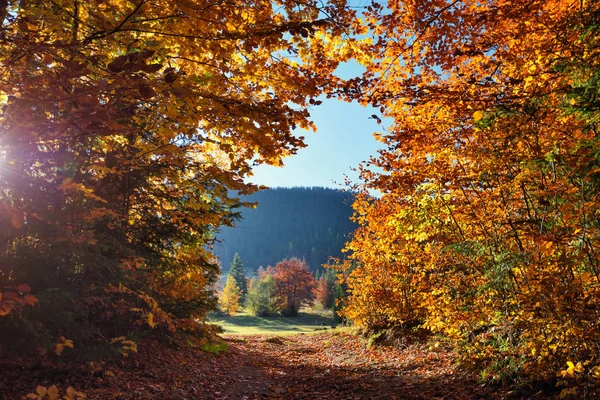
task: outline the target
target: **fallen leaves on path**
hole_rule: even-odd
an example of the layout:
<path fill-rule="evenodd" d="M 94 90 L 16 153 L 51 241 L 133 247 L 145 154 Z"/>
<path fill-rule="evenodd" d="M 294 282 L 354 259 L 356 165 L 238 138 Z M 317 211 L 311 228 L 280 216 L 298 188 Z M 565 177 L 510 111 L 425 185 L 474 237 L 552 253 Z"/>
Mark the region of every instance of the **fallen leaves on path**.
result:
<path fill-rule="evenodd" d="M 227 399 L 277 398 L 288 399 L 465 399 L 504 397 L 480 385 L 470 376 L 455 369 L 450 351 L 432 351 L 424 344 L 411 345 L 403 349 L 384 347 L 369 350 L 357 336 L 329 332 L 316 335 L 299 335 L 277 338 L 270 338 L 262 336 L 249 336 L 239 340 L 232 336 L 226 338 L 233 340 L 231 356 L 250 360 L 254 368 L 254 383 L 262 382 L 262 393 L 247 393 L 238 385 L 229 389 Z"/>
<path fill-rule="evenodd" d="M 0 361 L 0 399 L 18 399 L 39 385 L 72 386 L 86 393 L 90 399 L 213 399 L 218 400 L 237 399 L 493 399 L 509 398 L 509 389 L 497 391 L 479 384 L 473 375 L 456 368 L 451 350 L 431 347 L 419 341 L 402 347 L 380 347 L 369 349 L 359 337 L 341 331 L 328 331 L 317 334 L 302 334 L 290 336 L 223 336 L 230 348 L 225 354 L 215 355 L 184 346 L 176 348 L 167 347 L 154 341 L 142 343 L 140 352 L 116 364 L 86 364 L 74 372 L 72 364 L 18 365 Z"/>

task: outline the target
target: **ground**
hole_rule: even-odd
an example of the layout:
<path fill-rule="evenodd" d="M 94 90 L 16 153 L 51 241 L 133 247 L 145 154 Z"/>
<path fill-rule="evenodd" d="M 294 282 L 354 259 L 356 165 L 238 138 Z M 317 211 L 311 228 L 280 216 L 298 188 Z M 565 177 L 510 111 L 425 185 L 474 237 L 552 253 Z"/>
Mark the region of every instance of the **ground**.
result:
<path fill-rule="evenodd" d="M 282 337 L 257 335 L 240 338 L 233 336 L 225 337 L 232 343 L 231 356 L 240 361 L 240 367 L 236 372 L 241 379 L 223 392 L 223 399 L 252 399 L 271 398 L 294 399 L 469 399 L 494 397 L 493 391 L 482 387 L 471 377 L 455 369 L 447 351 L 433 351 L 421 344 L 411 344 L 401 350 L 383 347 L 369 350 L 356 335 L 336 331 L 320 333 L 316 335 L 297 335 Z"/>
<path fill-rule="evenodd" d="M 431 348 L 425 343 L 409 343 L 403 348 L 379 347 L 368 351 L 363 340 L 351 333 L 337 331 L 324 331 L 313 335 L 299 334 L 290 336 L 254 335 L 245 337 L 230 335 L 223 337 L 230 348 L 220 356 L 188 348 L 171 349 L 154 342 L 143 343 L 140 353 L 131 356 L 121 364 L 98 365 L 96 372 L 69 371 L 56 365 L 27 370 L 14 365 L 0 370 L 0 387 L 8 400 L 27 393 L 28 386 L 33 392 L 37 384 L 48 386 L 55 383 L 62 390 L 71 385 L 84 392 L 92 399 L 349 399 L 471 399 L 508 398 L 508 390 L 498 391 L 478 384 L 474 377 L 455 368 L 451 353 L 448 349 Z"/>
<path fill-rule="evenodd" d="M 148 339 L 139 344 L 139 352 L 117 362 L 109 363 L 81 364 L 79 368 L 73 368 L 73 363 L 9 361 L 0 359 L 0 399 L 19 399 L 31 392 L 39 385 L 47 387 L 55 384 L 63 394 L 69 385 L 85 393 L 89 399 L 151 400 L 190 399 L 404 399 L 503 399 L 536 398 L 536 395 L 519 395 L 508 388 L 497 389 L 480 384 L 474 375 L 456 367 L 452 351 L 444 346 L 437 346 L 417 335 L 399 336 L 394 346 L 367 346 L 368 342 L 348 328 L 334 329 L 318 325 L 312 327 L 313 333 L 298 333 L 284 336 L 271 334 L 247 335 L 223 334 L 221 342 L 204 349 L 192 348 L 183 343 L 169 345 Z M 266 321 L 265 328 L 275 323 Z"/>
<path fill-rule="evenodd" d="M 303 309 L 298 316 L 292 317 L 283 317 L 279 316 L 265 317 L 258 317 L 247 314 L 243 312 L 232 316 L 221 316 L 212 318 L 211 322 L 222 327 L 226 334 L 240 334 L 244 335 L 255 334 L 287 335 L 297 333 L 308 333 L 320 328 L 328 328 L 337 325 L 331 310 L 323 310 L 319 311 L 312 309 Z"/>

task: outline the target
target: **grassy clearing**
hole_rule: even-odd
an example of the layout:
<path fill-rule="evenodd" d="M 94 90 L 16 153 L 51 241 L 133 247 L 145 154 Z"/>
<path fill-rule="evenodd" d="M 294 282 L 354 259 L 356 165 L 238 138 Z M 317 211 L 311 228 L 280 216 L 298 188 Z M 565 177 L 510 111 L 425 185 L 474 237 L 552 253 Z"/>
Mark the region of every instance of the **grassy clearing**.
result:
<path fill-rule="evenodd" d="M 332 311 L 316 311 L 307 309 L 300 312 L 297 317 L 256 317 L 243 312 L 234 316 L 214 317 L 210 322 L 220 326 L 224 329 L 224 333 L 244 335 L 259 334 L 286 335 L 300 333 L 306 333 L 333 327 L 338 324 L 334 320 Z"/>

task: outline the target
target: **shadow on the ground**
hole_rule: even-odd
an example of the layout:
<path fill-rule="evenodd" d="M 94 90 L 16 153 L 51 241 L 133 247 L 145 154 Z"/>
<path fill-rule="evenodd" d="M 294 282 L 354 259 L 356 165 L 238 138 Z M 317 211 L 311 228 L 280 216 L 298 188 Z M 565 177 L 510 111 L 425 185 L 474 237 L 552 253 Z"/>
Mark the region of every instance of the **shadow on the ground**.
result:
<path fill-rule="evenodd" d="M 263 391 L 259 393 L 246 392 L 243 388 L 233 386 L 225 399 L 258 398 L 301 399 L 494 399 L 506 398 L 506 391 L 498 392 L 479 384 L 471 377 L 466 374 L 458 374 L 452 369 L 428 373 L 416 372 L 426 364 L 425 360 L 411 366 L 383 365 L 357 360 L 344 364 L 343 358 L 335 365 L 325 358 L 325 349 L 306 347 L 300 340 L 297 344 L 285 345 L 276 343 L 256 346 L 257 341 L 253 337 L 232 346 L 240 364 L 251 364 L 259 371 L 264 371 L 263 375 L 248 379 L 264 379 Z M 534 398 L 529 395 L 522 398 Z M 518 395 L 512 398 L 518 399 Z M 348 359 L 352 358 L 350 353 Z"/>
<path fill-rule="evenodd" d="M 282 331 L 299 332 L 326 327 L 335 326 L 336 322 L 333 318 L 325 317 L 320 315 L 300 313 L 297 317 L 283 317 L 279 316 L 263 317 L 259 317 L 247 315 L 239 315 L 217 319 L 212 322 L 223 327 L 226 330 L 236 331 L 244 328 L 248 328 L 253 330 L 266 332 L 271 331 Z"/>
<path fill-rule="evenodd" d="M 159 400 L 289 399 L 334 400 L 381 399 L 490 399 L 551 398 L 547 394 L 519 395 L 506 388 L 496 390 L 478 384 L 472 376 L 452 368 L 443 355 L 417 348 L 375 353 L 367 351 L 358 338 L 328 333 L 315 335 L 295 335 L 282 338 L 271 336 L 233 336 L 228 338 L 229 351 L 219 357 L 185 345 L 167 346 L 156 341 L 146 341 L 140 345 L 140 352 L 116 363 L 98 363 L 92 368 L 88 364 L 43 363 L 0 360 L 0 400 L 20 399 L 39 385 L 48 386 L 55 384 L 64 392 L 69 385 L 86 393 L 91 400 L 132 400 L 136 399 Z"/>

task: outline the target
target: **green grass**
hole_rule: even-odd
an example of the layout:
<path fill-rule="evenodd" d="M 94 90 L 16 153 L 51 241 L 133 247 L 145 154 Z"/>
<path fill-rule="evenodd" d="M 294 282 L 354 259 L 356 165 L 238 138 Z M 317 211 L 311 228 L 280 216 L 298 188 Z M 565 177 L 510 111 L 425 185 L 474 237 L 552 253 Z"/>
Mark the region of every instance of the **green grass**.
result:
<path fill-rule="evenodd" d="M 216 317 L 210 320 L 211 323 L 221 326 L 226 334 L 235 334 L 244 335 L 259 334 L 286 335 L 298 333 L 306 333 L 325 328 L 330 328 L 336 325 L 332 312 L 324 311 L 302 310 L 297 317 L 256 317 L 243 312 L 234 316 Z"/>

